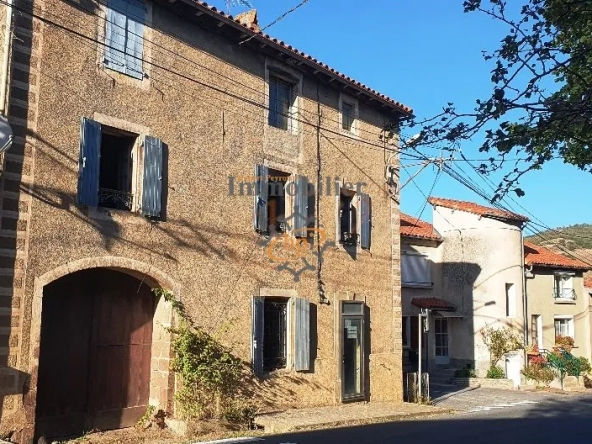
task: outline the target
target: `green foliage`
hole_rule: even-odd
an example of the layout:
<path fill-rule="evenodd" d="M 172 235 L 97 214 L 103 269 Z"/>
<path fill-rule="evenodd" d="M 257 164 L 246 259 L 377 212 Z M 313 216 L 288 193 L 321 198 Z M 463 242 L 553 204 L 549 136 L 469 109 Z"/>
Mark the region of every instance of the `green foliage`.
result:
<path fill-rule="evenodd" d="M 552 247 L 556 245 L 561 248 L 572 251 L 578 249 L 592 249 L 592 224 L 577 224 L 565 227 L 561 227 L 556 230 L 552 230 L 542 231 L 540 236 L 532 236 L 525 238 L 529 241 L 535 244 L 540 244 L 543 246 Z M 548 239 L 544 242 L 544 246 L 541 242 L 541 239 Z"/>
<path fill-rule="evenodd" d="M 146 411 L 138 421 L 136 424 L 137 429 L 138 428 L 143 428 L 150 422 L 155 411 L 155 407 L 151 405 L 148 405 Z"/>
<path fill-rule="evenodd" d="M 516 157 L 522 160 L 513 162 L 500 182 L 494 201 L 512 190 L 519 196 L 525 194 L 516 184 L 526 172 L 539 169 L 547 162 L 557 157 L 586 171 L 592 171 L 592 124 L 592 110 L 590 106 L 592 77 L 592 9 L 589 1 L 575 0 L 529 0 L 515 1 L 485 0 L 464 0 L 465 12 L 482 14 L 504 26 L 507 31 L 494 52 L 484 52 L 484 59 L 491 63 L 491 90 L 487 96 L 477 100 L 473 109 L 457 110 L 453 103 L 447 103 L 440 114 L 414 124 L 422 126 L 425 135 L 422 143 L 461 143 L 476 138 L 483 140 L 479 151 L 492 153 L 489 161 L 477 166 L 479 172 L 489 172 L 508 166 L 507 159 Z"/>
<path fill-rule="evenodd" d="M 507 353 L 523 349 L 523 344 L 517 333 L 508 328 L 501 328 L 495 329 L 492 327 L 487 327 L 481 331 L 481 336 L 490 353 L 490 367 L 496 367 L 501 358 Z"/>
<path fill-rule="evenodd" d="M 454 375 L 455 377 L 460 378 L 475 378 L 476 376 L 475 370 L 469 367 L 465 367 L 467 368 L 456 369 Z"/>
<path fill-rule="evenodd" d="M 551 368 L 545 364 L 531 364 L 522 369 L 522 374 L 529 380 L 535 381 L 539 387 L 541 385 L 548 386 L 553 381 L 555 377 L 555 373 L 552 368 Z"/>
<path fill-rule="evenodd" d="M 251 423 L 254 417 L 254 407 L 250 401 L 241 395 L 243 386 L 248 379 L 247 371 L 241 360 L 233 355 L 230 350 L 201 328 L 196 326 L 188 315 L 182 302 L 178 301 L 166 290 L 154 289 L 155 293 L 170 302 L 179 319 L 179 324 L 170 330 L 173 334 L 173 345 L 174 356 L 171 362 L 171 368 L 180 378 L 181 386 L 177 388 L 175 396 L 183 416 L 189 419 L 223 418 L 245 424 Z"/>
<path fill-rule="evenodd" d="M 493 366 L 489 368 L 487 372 L 486 377 L 492 379 L 504 379 L 505 377 L 505 370 L 498 366 Z"/>
<path fill-rule="evenodd" d="M 587 358 L 583 357 L 579 357 L 580 367 L 580 371 L 582 375 L 589 375 L 592 371 L 592 367 L 589 360 Z"/>

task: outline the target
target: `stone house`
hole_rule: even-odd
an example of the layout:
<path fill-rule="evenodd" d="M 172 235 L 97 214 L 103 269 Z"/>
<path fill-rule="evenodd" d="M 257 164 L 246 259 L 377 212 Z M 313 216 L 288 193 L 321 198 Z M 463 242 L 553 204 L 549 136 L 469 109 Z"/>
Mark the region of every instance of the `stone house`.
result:
<path fill-rule="evenodd" d="M 1 12 L 14 29 L 9 47 L 11 71 L 7 110 L 16 140 L 4 158 L 1 186 L 0 271 L 2 390 L 1 429 L 17 442 L 28 443 L 36 436 L 59 436 L 96 428 L 116 428 L 133 424 L 149 404 L 173 413 L 175 378 L 169 369 L 172 340 L 166 328 L 174 321 L 170 304 L 155 297 L 151 288 L 162 287 L 182 301 L 196 322 L 233 350 L 259 377 L 253 396 L 266 408 L 330 405 L 350 401 L 401 401 L 401 364 L 399 207 L 388 187 L 398 185 L 384 174 L 397 169 L 398 124 L 413 111 L 277 39 L 261 34 L 252 13 L 235 19 L 199 1 L 109 0 L 102 2 L 51 0 L 15 1 L 13 15 Z"/>
<path fill-rule="evenodd" d="M 529 344 L 536 345 L 540 349 L 552 350 L 556 343 L 554 339 L 558 336 L 571 336 L 574 340 L 574 347 L 572 354 L 591 359 L 591 344 L 589 306 L 590 297 L 585 290 L 583 273 L 591 269 L 589 265 L 578 260 L 572 259 L 548 249 L 525 241 L 525 254 L 527 307 L 527 318 L 529 322 Z"/>

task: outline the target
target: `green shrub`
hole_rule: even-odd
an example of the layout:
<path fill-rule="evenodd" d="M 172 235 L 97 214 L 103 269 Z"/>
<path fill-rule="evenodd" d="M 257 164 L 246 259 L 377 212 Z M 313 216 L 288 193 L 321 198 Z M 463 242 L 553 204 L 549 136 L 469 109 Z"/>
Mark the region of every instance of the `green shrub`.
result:
<path fill-rule="evenodd" d="M 586 375 L 591 373 L 592 371 L 592 367 L 589 360 L 587 358 L 583 357 L 579 357 L 580 365 L 580 371 L 582 375 Z"/>
<path fill-rule="evenodd" d="M 539 387 L 541 385 L 547 386 L 554 380 L 555 376 L 555 372 L 549 367 L 545 365 L 536 364 L 532 364 L 522 369 L 522 374 L 529 380 L 535 381 Z"/>
<path fill-rule="evenodd" d="M 505 370 L 498 366 L 491 366 L 487 372 L 487 373 L 486 377 L 492 379 L 504 379 L 505 377 Z"/>

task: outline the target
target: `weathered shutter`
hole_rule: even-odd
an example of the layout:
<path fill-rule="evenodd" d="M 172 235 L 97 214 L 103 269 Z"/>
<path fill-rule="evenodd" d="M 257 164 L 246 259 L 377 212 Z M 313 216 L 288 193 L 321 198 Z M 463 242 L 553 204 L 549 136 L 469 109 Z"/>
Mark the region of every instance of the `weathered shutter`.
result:
<path fill-rule="evenodd" d="M 309 301 L 303 298 L 295 298 L 295 371 L 306 371 L 310 370 L 311 363 L 310 342 L 310 305 Z"/>
<path fill-rule="evenodd" d="M 264 323 L 264 297 L 255 296 L 253 297 L 252 312 L 252 365 L 254 373 L 259 376 L 263 374 L 263 345 Z"/>
<path fill-rule="evenodd" d="M 279 127 L 278 117 L 279 119 L 278 106 L 278 87 L 277 80 L 273 77 L 269 77 L 269 108 L 268 123 L 270 126 Z"/>
<path fill-rule="evenodd" d="M 360 209 L 361 227 L 360 244 L 362 248 L 366 249 L 370 249 L 371 237 L 371 203 L 369 195 L 361 192 L 360 197 Z"/>
<path fill-rule="evenodd" d="M 78 182 L 77 200 L 79 204 L 94 207 L 98 206 L 100 163 L 101 129 L 100 123 L 90 119 L 82 118 L 81 122 Z"/>
<path fill-rule="evenodd" d="M 255 173 L 256 179 L 255 201 L 254 214 L 254 226 L 256 231 L 265 233 L 268 232 L 268 167 L 264 165 L 256 165 Z"/>
<path fill-rule="evenodd" d="M 138 0 L 128 0 L 127 9 L 127 37 L 125 45 L 126 74 L 139 79 L 143 78 L 142 62 L 143 50 L 145 12 L 146 8 L 144 1 Z"/>
<path fill-rule="evenodd" d="M 293 209 L 293 232 L 296 237 L 307 237 L 308 217 L 309 213 L 308 204 L 308 190 L 309 184 L 308 179 L 304 176 L 295 175 L 295 181 L 293 201 L 294 208 Z"/>
<path fill-rule="evenodd" d="M 127 18 L 125 14 L 126 8 L 125 0 L 108 0 L 107 15 L 105 35 L 105 54 L 104 59 L 105 65 L 114 70 L 124 73 L 126 72 L 126 61 L 125 52 L 126 46 Z"/>
<path fill-rule="evenodd" d="M 336 197 L 335 221 L 336 229 L 336 242 L 342 241 L 341 240 L 341 213 L 340 209 L 341 201 L 341 197 L 339 193 Z"/>
<path fill-rule="evenodd" d="M 416 284 L 427 284 L 431 281 L 429 266 L 429 261 L 426 256 L 415 254 L 403 254 L 401 257 L 401 275 L 403 283 Z"/>
<path fill-rule="evenodd" d="M 150 136 L 146 136 L 144 143 L 144 157 L 142 203 L 141 211 L 143 215 L 153 217 L 160 217 L 162 209 L 162 187 L 163 165 L 163 143 L 160 139 Z"/>

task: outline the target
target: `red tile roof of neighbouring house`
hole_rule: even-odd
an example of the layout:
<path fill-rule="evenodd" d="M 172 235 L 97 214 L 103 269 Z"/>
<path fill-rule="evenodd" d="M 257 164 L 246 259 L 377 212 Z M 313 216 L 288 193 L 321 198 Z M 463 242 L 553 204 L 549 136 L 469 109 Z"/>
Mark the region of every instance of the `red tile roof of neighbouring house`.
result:
<path fill-rule="evenodd" d="M 395 110 L 404 115 L 413 115 L 413 109 L 381 93 L 358 81 L 343 74 L 324 63 L 282 41 L 263 33 L 257 25 L 251 26 L 243 20 L 229 15 L 205 2 L 198 0 L 182 0 L 186 3 L 196 8 L 200 11 L 199 15 L 204 13 L 211 17 L 214 17 L 222 23 L 244 31 L 245 39 L 252 37 L 262 43 L 261 47 L 267 45 L 276 49 L 280 52 L 295 59 L 298 64 L 306 64 L 310 66 L 315 70 L 315 74 L 321 72 L 333 79 L 337 79 L 343 82 L 350 88 L 358 91 L 369 96 L 371 100 L 375 100 L 381 104 Z"/>
<path fill-rule="evenodd" d="M 456 306 L 442 299 L 433 297 L 427 297 L 425 298 L 412 298 L 412 304 L 417 307 L 425 309 L 429 309 L 447 311 L 454 311 Z"/>
<path fill-rule="evenodd" d="M 558 267 L 572 269 L 579 269 L 583 270 L 592 269 L 592 266 L 589 265 L 581 261 L 569 258 L 560 254 L 556 253 L 549 249 L 534 244 L 526 241 L 524 243 L 525 264 L 530 265 L 546 267 Z"/>
<path fill-rule="evenodd" d="M 433 225 L 429 223 L 403 213 L 400 214 L 400 232 L 401 236 L 435 240 L 442 240 L 440 235 L 435 231 Z"/>
<path fill-rule="evenodd" d="M 447 208 L 471 213 L 486 217 L 505 220 L 524 222 L 530 221 L 527 217 L 508 211 L 481 205 L 471 202 L 435 197 L 429 197 L 428 202 L 434 206 L 439 206 Z"/>
<path fill-rule="evenodd" d="M 585 277 L 584 280 L 584 286 L 587 288 L 592 288 L 592 277 Z"/>

